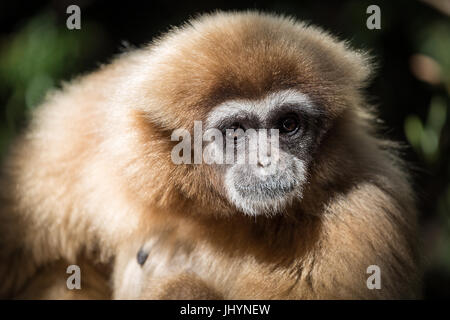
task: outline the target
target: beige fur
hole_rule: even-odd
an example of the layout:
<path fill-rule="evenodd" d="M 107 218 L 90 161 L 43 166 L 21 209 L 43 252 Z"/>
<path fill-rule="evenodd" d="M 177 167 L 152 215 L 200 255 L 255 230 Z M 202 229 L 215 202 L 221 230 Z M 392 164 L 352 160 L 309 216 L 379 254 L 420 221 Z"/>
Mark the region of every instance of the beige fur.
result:
<path fill-rule="evenodd" d="M 29 283 L 41 268 L 61 259 L 74 264 L 82 252 L 92 260 L 107 264 L 118 255 L 115 294 L 119 298 L 141 297 L 162 298 L 178 297 L 183 283 L 192 285 L 195 298 L 204 283 L 205 297 L 314 299 L 319 298 L 418 298 L 419 280 L 416 239 L 416 214 L 411 188 L 392 144 L 374 135 L 373 122 L 361 92 L 370 73 L 367 58 L 317 28 L 278 16 L 249 12 L 205 15 L 180 28 L 174 29 L 147 47 L 124 54 L 99 70 L 78 79 L 51 94 L 35 113 L 29 128 L 13 145 L 4 166 L 1 182 L 0 233 L 0 297 L 14 297 L 31 285 L 35 297 L 48 295 Z M 212 108 L 229 99 L 255 99 L 283 89 L 295 89 L 305 94 L 324 109 L 327 131 L 308 175 L 308 184 L 303 197 L 276 217 L 245 217 L 227 202 L 220 179 L 208 165 L 174 165 L 170 159 L 170 132 L 179 127 L 192 128 L 194 120 L 204 120 Z M 147 269 L 125 276 L 125 265 L 133 262 L 139 246 L 149 241 L 154 241 Z M 381 267 L 382 290 L 368 290 L 366 268 L 373 263 Z M 127 287 L 127 283 L 135 283 L 137 287 Z"/>

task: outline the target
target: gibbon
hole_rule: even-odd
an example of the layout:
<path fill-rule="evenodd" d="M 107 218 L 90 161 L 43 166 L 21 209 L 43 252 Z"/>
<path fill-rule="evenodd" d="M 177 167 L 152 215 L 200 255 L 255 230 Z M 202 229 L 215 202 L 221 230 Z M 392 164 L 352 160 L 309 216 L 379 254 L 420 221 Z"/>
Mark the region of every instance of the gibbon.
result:
<path fill-rule="evenodd" d="M 98 70 L 76 79 L 50 94 L 34 114 L 28 128 L 13 144 L 2 167 L 0 221 L 0 294 L 2 298 L 53 297 L 62 291 L 63 282 L 48 276 L 53 293 L 43 288 L 44 272 L 66 272 L 58 263 L 75 264 L 87 258 L 86 274 L 95 265 L 107 266 L 105 277 L 114 283 L 103 298 L 196 299 L 383 299 L 420 297 L 420 277 L 415 200 L 405 165 L 397 154 L 397 145 L 377 134 L 373 109 L 365 100 L 364 91 L 371 74 L 370 58 L 320 29 L 286 17 L 250 11 L 207 14 L 194 19 L 143 47 L 123 54 Z M 183 128 L 192 134 L 194 121 L 201 121 L 205 128 L 216 128 L 222 131 L 253 128 L 278 129 L 279 135 L 276 159 L 260 153 L 257 163 L 174 164 L 171 153 L 178 142 L 170 138 L 174 131 Z M 379 267 L 381 283 L 379 289 L 368 286 L 368 266 Z M 236 142 L 240 136 L 230 136 Z"/>

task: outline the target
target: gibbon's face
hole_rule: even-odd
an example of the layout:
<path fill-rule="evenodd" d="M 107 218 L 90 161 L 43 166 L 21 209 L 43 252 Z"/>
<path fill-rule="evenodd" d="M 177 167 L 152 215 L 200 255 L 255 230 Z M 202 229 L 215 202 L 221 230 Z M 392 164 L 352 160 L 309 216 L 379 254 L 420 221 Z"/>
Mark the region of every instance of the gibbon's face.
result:
<path fill-rule="evenodd" d="M 281 17 L 250 12 L 235 14 L 221 13 L 202 17 L 160 39 L 152 48 L 151 57 L 147 59 L 150 71 L 138 69 L 145 81 L 138 84 L 139 89 L 148 92 L 149 101 L 142 107 L 159 127 L 169 131 L 184 127 L 193 132 L 194 121 L 202 121 L 204 132 L 214 127 L 222 133 L 222 141 L 211 140 L 204 142 L 212 160 L 220 152 L 226 158 L 229 154 L 229 145 L 233 146 L 235 161 L 220 163 L 181 166 L 179 176 L 189 176 L 189 181 L 179 181 L 184 193 L 192 197 L 203 194 L 205 199 L 217 199 L 211 192 L 218 194 L 235 208 L 248 215 L 268 215 L 280 213 L 295 199 L 301 200 L 303 190 L 311 178 L 311 165 L 316 161 L 315 156 L 320 150 L 323 138 L 333 127 L 334 121 L 348 109 L 355 107 L 355 101 L 360 101 L 359 91 L 368 75 L 366 58 L 319 29 Z M 259 138 L 261 129 L 266 129 L 265 139 L 252 139 L 247 129 L 255 129 Z M 246 156 L 255 160 L 241 162 L 237 160 L 238 156 Z"/>
<path fill-rule="evenodd" d="M 227 198 L 239 209 L 246 214 L 253 215 L 264 213 L 272 214 L 280 211 L 293 200 L 302 196 L 302 190 L 306 180 L 306 171 L 312 157 L 320 131 L 321 113 L 308 96 L 294 89 L 288 89 L 271 92 L 261 99 L 235 99 L 227 100 L 215 107 L 207 116 L 206 129 L 215 128 L 223 133 L 223 139 L 212 139 L 206 149 L 215 155 L 220 155 L 219 165 L 214 166 L 220 172 Z"/>

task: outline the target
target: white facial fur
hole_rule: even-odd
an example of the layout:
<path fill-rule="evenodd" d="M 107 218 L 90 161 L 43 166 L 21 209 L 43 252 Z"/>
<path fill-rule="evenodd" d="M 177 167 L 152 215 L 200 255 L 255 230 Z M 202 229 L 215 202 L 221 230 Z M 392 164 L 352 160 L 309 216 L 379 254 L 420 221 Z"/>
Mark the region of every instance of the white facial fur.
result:
<path fill-rule="evenodd" d="M 240 99 L 227 101 L 215 107 L 210 113 L 207 120 L 207 127 L 211 127 L 218 123 L 221 119 L 245 112 L 251 113 L 257 116 L 261 120 L 265 119 L 272 110 L 282 104 L 299 104 L 312 107 L 312 102 L 307 95 L 292 89 L 286 89 L 288 90 L 279 91 L 268 95 L 264 98 L 260 100 L 252 100 Z"/>
<path fill-rule="evenodd" d="M 235 185 L 237 176 L 236 171 L 239 165 L 235 165 L 228 169 L 225 175 L 225 188 L 227 192 L 228 199 L 239 209 L 245 214 L 253 216 L 264 214 L 269 216 L 274 215 L 280 212 L 296 198 L 301 198 L 302 194 L 302 187 L 305 181 L 306 177 L 304 162 L 298 158 L 293 158 L 294 174 L 286 176 L 286 180 L 282 181 L 286 184 L 291 184 L 295 186 L 293 190 L 281 196 L 273 192 L 268 191 L 269 196 L 266 194 L 256 197 L 248 197 L 244 196 L 237 190 Z M 280 183 L 271 186 L 275 189 L 281 187 Z"/>
<path fill-rule="evenodd" d="M 272 159 L 272 163 L 267 167 L 262 168 L 258 165 L 240 164 L 234 164 L 227 167 L 224 178 L 224 184 L 228 199 L 232 203 L 245 214 L 254 216 L 262 214 L 273 215 L 280 212 L 296 198 L 301 198 L 303 186 L 306 179 L 306 165 L 304 161 L 278 148 L 276 157 Z M 259 100 L 232 100 L 226 101 L 213 109 L 207 119 L 207 128 L 214 127 L 226 118 L 231 118 L 245 113 L 257 117 L 262 123 L 268 117 L 269 113 L 282 105 L 289 104 L 300 105 L 305 108 L 313 110 L 313 105 L 308 96 L 295 90 L 285 90 L 273 93 Z M 256 187 L 251 185 L 251 181 L 255 182 Z"/>

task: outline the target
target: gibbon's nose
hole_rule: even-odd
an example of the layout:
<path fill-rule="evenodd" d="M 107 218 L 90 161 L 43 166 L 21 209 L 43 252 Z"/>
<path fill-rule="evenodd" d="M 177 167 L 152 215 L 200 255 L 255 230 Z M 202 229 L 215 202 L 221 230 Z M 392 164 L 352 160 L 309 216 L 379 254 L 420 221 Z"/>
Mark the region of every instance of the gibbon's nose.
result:
<path fill-rule="evenodd" d="M 270 156 L 262 156 L 258 157 L 257 166 L 261 168 L 264 168 L 270 166 L 271 162 L 271 160 Z"/>
<path fill-rule="evenodd" d="M 258 156 L 257 161 L 257 166 L 260 168 L 265 168 L 271 165 L 272 160 L 271 157 L 272 153 L 270 148 L 270 144 L 266 142 L 267 143 L 264 147 L 266 148 L 262 148 L 260 144 L 259 147 L 260 148 L 256 151 L 258 152 L 257 155 Z"/>

